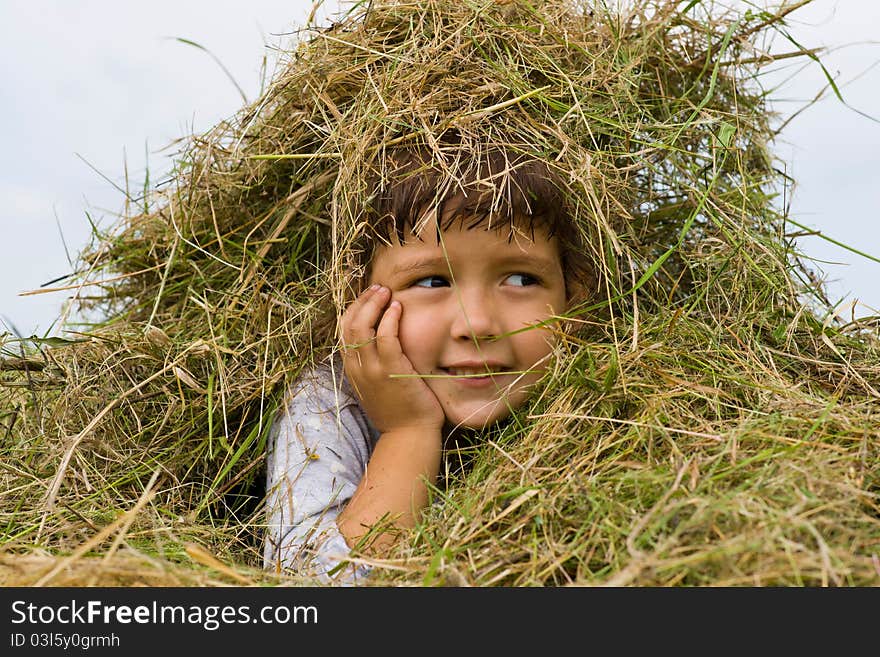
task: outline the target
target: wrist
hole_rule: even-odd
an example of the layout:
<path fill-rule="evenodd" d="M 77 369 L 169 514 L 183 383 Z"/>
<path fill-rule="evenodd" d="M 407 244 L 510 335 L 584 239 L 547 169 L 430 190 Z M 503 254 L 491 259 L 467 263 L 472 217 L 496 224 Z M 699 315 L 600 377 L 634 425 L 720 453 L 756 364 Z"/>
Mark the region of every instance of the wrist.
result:
<path fill-rule="evenodd" d="M 442 444 L 442 431 L 443 425 L 431 424 L 422 424 L 398 426 L 392 427 L 380 432 L 381 437 L 388 442 L 404 441 L 413 442 L 435 442 L 439 445 Z"/>
<path fill-rule="evenodd" d="M 355 545 L 370 528 L 387 516 L 393 525 L 406 528 L 414 526 L 419 513 L 429 504 L 429 488 L 436 480 L 441 466 L 442 436 L 441 429 L 428 424 L 394 428 L 381 434 L 367 465 L 367 469 L 355 493 L 338 517 L 337 524 L 349 545 Z M 394 541 L 391 534 L 383 533 L 376 539 L 377 545 L 386 546 Z"/>
<path fill-rule="evenodd" d="M 423 426 L 410 426 L 406 427 L 398 427 L 390 431 L 381 433 L 371 459 L 371 464 L 376 465 L 381 463 L 383 468 L 390 467 L 404 479 L 425 477 L 432 482 L 438 473 L 442 457 L 443 439 L 440 429 Z M 372 462 L 377 458 L 377 463 Z"/>

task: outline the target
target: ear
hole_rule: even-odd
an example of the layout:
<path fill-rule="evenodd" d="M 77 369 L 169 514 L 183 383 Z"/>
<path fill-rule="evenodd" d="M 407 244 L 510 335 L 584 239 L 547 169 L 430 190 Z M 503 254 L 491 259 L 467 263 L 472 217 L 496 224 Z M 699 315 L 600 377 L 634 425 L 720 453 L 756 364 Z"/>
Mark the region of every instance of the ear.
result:
<path fill-rule="evenodd" d="M 571 315 L 571 319 L 562 320 L 560 327 L 567 335 L 574 335 L 584 325 L 576 319 L 583 314 L 581 310 L 597 299 L 599 290 L 599 278 L 595 274 L 591 264 L 587 262 L 585 258 L 581 258 L 578 263 L 581 267 L 571 268 L 566 273 L 565 283 L 566 295 L 566 308 L 562 315 Z"/>
<path fill-rule="evenodd" d="M 568 272 L 565 279 L 566 299 L 566 310 L 572 309 L 584 304 L 592 298 L 596 292 L 598 283 L 597 279 L 591 270 L 582 270 L 576 273 Z"/>

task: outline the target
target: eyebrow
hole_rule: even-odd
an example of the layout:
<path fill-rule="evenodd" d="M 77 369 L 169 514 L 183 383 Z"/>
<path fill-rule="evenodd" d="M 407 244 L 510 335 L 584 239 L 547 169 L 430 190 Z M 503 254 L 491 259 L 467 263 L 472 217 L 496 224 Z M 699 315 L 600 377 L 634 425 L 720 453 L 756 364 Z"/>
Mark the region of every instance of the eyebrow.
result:
<path fill-rule="evenodd" d="M 449 263 L 445 257 L 427 257 L 417 258 L 394 265 L 391 270 L 390 275 L 395 276 L 412 272 L 435 269 L 449 270 Z M 546 274 L 557 268 L 555 262 L 547 258 L 524 254 L 506 256 L 499 259 L 497 263 L 502 266 L 510 266 L 523 265 Z"/>
<path fill-rule="evenodd" d="M 424 257 L 410 260 L 395 264 L 391 270 L 390 275 L 395 276 L 408 273 L 412 271 L 419 271 L 429 269 L 445 268 L 448 265 L 446 259 L 442 257 Z"/>

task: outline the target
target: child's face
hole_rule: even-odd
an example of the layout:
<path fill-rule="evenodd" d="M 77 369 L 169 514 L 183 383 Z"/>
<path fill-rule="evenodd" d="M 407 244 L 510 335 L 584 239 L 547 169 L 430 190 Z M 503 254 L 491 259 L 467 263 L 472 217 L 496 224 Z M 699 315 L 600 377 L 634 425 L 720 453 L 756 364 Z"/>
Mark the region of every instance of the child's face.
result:
<path fill-rule="evenodd" d="M 508 227 L 490 230 L 481 225 L 467 230 L 457 220 L 436 239 L 436 224 L 425 227 L 423 242 L 410 232 L 402 244 L 395 239 L 391 246 L 379 246 L 373 256 L 369 283 L 387 286 L 403 307 L 398 333 L 402 349 L 418 373 L 429 376 L 423 379 L 438 398 L 449 424 L 479 429 L 505 417 L 526 400 L 530 388 L 544 372 L 555 337 L 545 328 L 523 329 L 564 311 L 567 300 L 558 244 L 542 230 L 510 236 Z"/>

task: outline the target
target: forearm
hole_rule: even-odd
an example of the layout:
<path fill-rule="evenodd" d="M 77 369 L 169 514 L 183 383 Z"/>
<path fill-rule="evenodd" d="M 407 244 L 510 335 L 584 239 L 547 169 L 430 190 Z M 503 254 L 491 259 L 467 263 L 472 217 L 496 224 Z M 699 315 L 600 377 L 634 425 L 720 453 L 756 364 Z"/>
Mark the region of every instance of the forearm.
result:
<path fill-rule="evenodd" d="M 407 528 L 414 526 L 419 513 L 428 503 L 428 485 L 435 481 L 440 468 L 442 440 L 439 430 L 410 430 L 386 433 L 380 437 L 367 466 L 365 474 L 353 496 L 337 519 L 339 530 L 352 548 L 370 527 L 387 514 L 395 526 Z M 392 543 L 394 538 L 391 534 L 383 533 L 370 543 L 372 547 L 381 551 Z"/>

